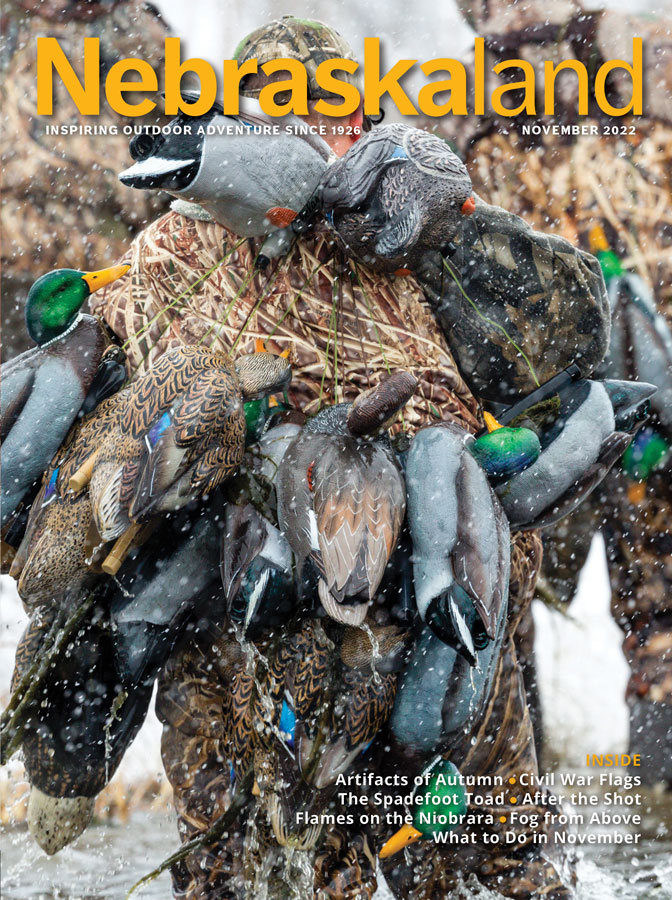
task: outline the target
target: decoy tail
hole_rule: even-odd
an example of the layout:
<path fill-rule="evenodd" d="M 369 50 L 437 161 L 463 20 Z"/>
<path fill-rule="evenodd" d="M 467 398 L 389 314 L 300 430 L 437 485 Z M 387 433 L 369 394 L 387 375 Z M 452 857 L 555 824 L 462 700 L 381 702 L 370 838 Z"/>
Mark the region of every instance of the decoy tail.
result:
<path fill-rule="evenodd" d="M 27 821 L 29 832 L 43 850 L 49 855 L 54 855 L 84 832 L 93 817 L 95 798 L 79 796 L 73 797 L 52 797 L 32 785 L 28 802 Z"/>

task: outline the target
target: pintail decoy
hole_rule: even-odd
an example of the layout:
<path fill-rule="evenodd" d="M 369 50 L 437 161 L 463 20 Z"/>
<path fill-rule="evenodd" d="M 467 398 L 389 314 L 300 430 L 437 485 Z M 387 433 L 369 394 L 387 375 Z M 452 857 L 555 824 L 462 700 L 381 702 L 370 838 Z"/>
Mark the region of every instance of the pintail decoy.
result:
<path fill-rule="evenodd" d="M 422 839 L 434 839 L 436 835 L 448 832 L 458 828 L 467 811 L 466 790 L 458 770 L 448 759 L 439 757 L 430 763 L 420 777 L 424 780 L 413 792 L 414 801 L 411 808 L 412 824 L 404 824 L 385 844 L 378 854 L 381 859 L 388 858 L 410 844 Z"/>
<path fill-rule="evenodd" d="M 629 446 L 634 434 L 648 417 L 650 399 L 656 392 L 655 385 L 631 381 L 578 379 L 568 384 L 554 397 L 533 406 L 514 420 L 535 430 L 539 438 L 541 451 L 537 459 L 532 464 L 497 484 L 495 490 L 512 527 L 521 530 L 542 527 L 554 523 L 577 507 L 604 477 Z"/>
<path fill-rule="evenodd" d="M 388 271 L 415 270 L 425 254 L 449 243 L 461 225 L 463 218 L 475 210 L 471 180 L 465 166 L 444 141 L 437 136 L 422 130 L 395 123 L 377 128 L 360 138 L 345 155 L 332 164 L 327 171 L 319 192 L 320 207 L 326 218 L 351 253 L 374 267 Z"/>
<path fill-rule="evenodd" d="M 280 528 L 295 553 L 300 571 L 309 558 L 321 575 L 317 591 L 325 611 L 337 621 L 352 625 L 360 624 L 365 618 L 368 604 L 375 594 L 390 556 L 395 548 L 406 506 L 403 476 L 388 441 L 385 430 L 389 422 L 411 397 L 417 386 L 417 380 L 408 372 L 397 372 L 350 403 L 345 403 L 326 408 L 310 419 L 287 451 L 280 465 L 277 478 L 278 520 Z"/>
<path fill-rule="evenodd" d="M 408 520 L 413 546 L 414 583 L 419 615 L 436 636 L 460 652 L 471 665 L 476 665 L 478 652 L 496 638 L 498 617 L 507 600 L 510 563 L 509 525 L 485 473 L 469 451 L 473 438 L 457 424 L 444 423 L 422 429 L 415 437 L 408 453 L 406 472 Z"/>
<path fill-rule="evenodd" d="M 310 201 L 326 168 L 333 156 L 332 151 L 319 135 L 311 134 L 304 122 L 291 114 L 281 118 L 273 118 L 263 111 L 257 100 L 240 96 L 240 114 L 230 116 L 224 115 L 222 106 L 216 103 L 207 114 L 194 118 L 182 112 L 172 123 L 174 129 L 153 137 L 145 133 L 134 137 L 129 149 L 136 163 L 118 175 L 123 184 L 142 190 L 163 190 L 177 198 L 198 204 L 218 222 L 242 237 L 260 236 L 286 227 L 294 222 Z M 185 98 L 193 101 L 197 96 L 186 92 Z M 263 133 L 274 126 L 280 133 Z"/>
<path fill-rule="evenodd" d="M 37 346 L 2 365 L 0 376 L 2 380 L 0 423 L 2 482 L 2 526 L 6 525 L 31 487 L 43 474 L 79 413 L 86 412 L 102 399 L 119 388 L 125 379 L 124 357 L 120 349 L 112 347 L 103 327 L 95 317 L 79 313 L 81 308 L 91 294 L 125 274 L 130 266 L 118 266 L 95 272 L 60 269 L 45 274 L 33 284 L 27 296 L 25 314 L 28 332 Z M 99 372 L 104 356 L 107 360 Z"/>

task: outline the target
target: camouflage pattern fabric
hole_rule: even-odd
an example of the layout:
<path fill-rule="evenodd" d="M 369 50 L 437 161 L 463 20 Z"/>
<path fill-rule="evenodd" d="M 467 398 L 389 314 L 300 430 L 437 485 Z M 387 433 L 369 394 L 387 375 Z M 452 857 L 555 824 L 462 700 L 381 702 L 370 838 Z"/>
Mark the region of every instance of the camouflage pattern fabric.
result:
<path fill-rule="evenodd" d="M 236 47 L 233 57 L 241 64 L 250 59 L 257 59 L 259 69 L 267 62 L 283 58 L 297 59 L 305 66 L 308 79 L 308 95 L 310 99 L 331 98 L 335 96 L 318 85 L 316 78 L 316 70 L 321 63 L 334 58 L 355 59 L 350 46 L 333 28 L 313 20 L 284 16 L 257 29 L 245 37 Z M 359 84 L 359 75 L 339 72 L 338 79 L 355 85 Z M 249 90 L 243 79 L 242 88 L 247 95 L 258 97 L 261 87 Z"/>
<path fill-rule="evenodd" d="M 585 59 L 586 52 L 595 53 L 593 69 L 607 58 L 630 57 L 629 36 L 643 35 L 647 118 L 619 118 L 617 134 L 602 127 L 615 125 L 593 108 L 580 124 L 594 127 L 596 134 L 527 136 L 522 133 L 525 116 L 506 120 L 506 134 L 494 117 L 462 122 L 452 132 L 450 119 L 442 121 L 442 133 L 463 149 L 475 189 L 532 224 L 588 249 L 591 228 L 600 225 L 609 245 L 627 268 L 637 273 L 654 291 L 659 312 L 672 321 L 672 125 L 669 98 L 672 88 L 672 55 L 669 42 L 670 20 L 605 10 L 585 13 L 577 0 L 554 4 L 500 0 L 460 0 L 460 10 L 477 32 L 487 37 L 486 68 L 500 56 L 520 56 L 536 64 L 539 59 Z M 625 634 L 624 651 L 633 672 L 626 692 L 631 716 L 631 751 L 644 754 L 642 771 L 651 782 L 661 778 L 671 784 L 672 708 L 672 569 L 670 565 L 670 527 L 672 511 L 669 467 L 649 481 L 643 502 L 635 506 L 628 498 L 626 480 L 620 472 L 612 472 L 601 487 L 574 514 L 543 533 L 545 556 L 538 591 L 542 598 L 567 604 L 572 599 L 596 529 L 601 530 L 607 546 L 614 616 Z M 576 79 L 560 85 L 554 123 L 576 124 Z M 621 84 L 614 83 L 617 103 Z M 543 94 L 543 79 L 538 79 L 538 88 Z"/>
<path fill-rule="evenodd" d="M 124 124 L 155 123 L 156 116 L 143 120 L 123 118 L 110 110 L 102 94 L 100 115 L 94 118 L 80 115 L 58 76 L 54 77 L 54 115 L 38 118 L 36 108 L 36 37 L 55 37 L 69 59 L 80 60 L 84 37 L 99 37 L 101 57 L 101 86 L 113 62 L 126 57 L 142 57 L 159 71 L 163 63 L 163 42 L 169 31 L 157 13 L 141 0 L 124 0 L 112 5 L 54 2 L 40 5 L 40 15 L 31 15 L 15 0 L 2 4 L 0 67 L 2 73 L 0 97 L 3 113 L 3 131 L 0 145 L 3 173 L 0 201 L 0 219 L 3 235 L 1 259 L 3 279 L 4 352 L 12 355 L 28 346 L 22 318 L 24 295 L 37 276 L 57 267 L 97 270 L 111 264 L 127 247 L 129 238 L 166 206 L 166 201 L 141 191 L 130 191 L 119 183 L 117 173 L 128 164 L 128 137 L 120 133 Z M 119 133 L 46 135 L 46 126 L 92 126 L 117 128 Z M 32 14 L 37 4 L 28 5 Z"/>
<path fill-rule="evenodd" d="M 289 397 L 294 404 L 312 413 L 322 404 L 352 398 L 390 369 L 408 369 L 420 380 L 418 391 L 404 410 L 402 427 L 410 431 L 439 418 L 455 419 L 472 433 L 480 427 L 479 406 L 458 372 L 444 338 L 416 281 L 410 277 L 390 279 L 341 257 L 329 235 L 321 231 L 299 240 L 288 257 L 262 273 L 253 269 L 260 242 L 237 239 L 218 224 L 196 221 L 170 213 L 148 227 L 136 240 L 124 259 L 133 267 L 127 278 L 94 295 L 94 311 L 103 316 L 124 343 L 133 371 L 143 371 L 170 346 L 195 342 L 223 350 L 250 351 L 256 338 L 265 339 L 269 350 L 290 349 L 294 378 Z M 176 667 L 197 666 L 201 674 L 185 679 L 174 670 L 175 691 L 188 682 L 196 693 L 180 707 L 197 713 L 178 726 L 169 723 L 163 735 L 166 767 L 174 787 L 183 839 L 205 830 L 226 804 L 230 784 L 218 758 L 217 715 L 227 677 L 227 662 L 196 648 L 176 661 Z M 525 710 L 521 674 L 510 647 L 497 685 L 502 698 L 488 708 L 488 734 L 499 734 L 497 762 L 489 753 L 472 761 L 474 768 L 496 766 L 508 771 L 513 763 L 536 768 L 530 722 Z M 176 896 L 192 899 L 229 897 L 241 877 L 241 835 L 234 836 L 178 868 L 175 877 Z M 540 561 L 538 537 L 532 533 L 514 535 L 512 545 L 512 629 L 529 605 Z M 369 896 L 369 865 L 363 841 L 349 831 L 352 846 L 342 852 L 362 869 L 361 889 Z M 316 861 L 316 884 L 325 884 L 324 862 Z M 529 860 L 531 882 L 541 876 L 538 861 Z M 326 853 L 334 832 L 326 828 L 321 849 Z M 415 852 L 433 859 L 433 848 L 425 844 Z M 333 865 L 342 873 L 343 855 L 332 855 Z M 529 864 L 516 861 L 518 874 Z M 554 870 L 548 876 L 554 885 L 558 877 Z M 503 698 L 519 697 L 519 704 Z"/>
<path fill-rule="evenodd" d="M 542 234 L 517 216 L 477 199 L 475 213 L 464 221 L 462 231 L 454 239 L 450 254 L 445 260 L 437 253 L 418 274 L 458 363 L 473 390 L 483 399 L 505 402 L 530 391 L 575 361 L 587 377 L 598 366 L 608 349 L 610 315 L 605 285 L 597 259 L 559 236 Z"/>

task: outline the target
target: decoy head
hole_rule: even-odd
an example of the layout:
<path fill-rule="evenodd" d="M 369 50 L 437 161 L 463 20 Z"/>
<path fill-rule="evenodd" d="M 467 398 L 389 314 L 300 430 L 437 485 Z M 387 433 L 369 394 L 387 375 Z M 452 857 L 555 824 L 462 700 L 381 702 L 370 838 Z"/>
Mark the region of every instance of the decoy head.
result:
<path fill-rule="evenodd" d="M 347 415 L 347 427 L 351 434 L 358 436 L 377 433 L 386 430 L 391 424 L 395 416 L 412 397 L 418 385 L 418 381 L 411 373 L 404 371 L 397 371 L 374 387 L 367 390 L 358 396 L 352 404 Z"/>
<path fill-rule="evenodd" d="M 192 183 L 199 171 L 205 137 L 203 131 L 199 131 L 199 126 L 204 125 L 215 115 L 215 107 L 205 116 L 191 118 L 182 113 L 171 123 L 172 129 L 164 133 L 153 135 L 143 132 L 134 136 L 129 145 L 129 152 L 134 161 L 133 165 L 119 174 L 119 179 L 124 185 L 138 189 L 155 190 L 161 189 L 171 192 L 182 191 Z"/>
<path fill-rule="evenodd" d="M 622 467 L 625 473 L 632 479 L 636 481 L 646 481 L 656 469 L 662 468 L 670 457 L 671 448 L 669 443 L 663 435 L 650 426 L 644 426 L 635 436 L 622 458 Z"/>
<path fill-rule="evenodd" d="M 620 431 L 631 432 L 648 418 L 650 409 L 650 398 L 656 393 L 657 389 L 655 385 L 644 382 L 605 379 L 602 383 L 610 399 L 614 412 L 616 429 Z"/>
<path fill-rule="evenodd" d="M 486 411 L 484 417 L 488 433 L 478 438 L 469 444 L 469 451 L 490 478 L 503 479 L 523 470 L 533 464 L 538 458 L 541 452 L 541 446 L 538 436 L 531 429 L 524 427 L 507 427 L 500 425 L 494 417 Z"/>
<path fill-rule="evenodd" d="M 467 810 L 466 792 L 459 771 L 449 760 L 438 757 L 421 774 L 422 782 L 414 792 L 414 800 L 412 812 L 413 820 L 412 824 L 405 824 L 385 843 L 379 854 L 381 859 L 388 858 L 410 844 L 422 839 L 429 839 L 439 834 L 451 831 L 458 827 Z"/>
<path fill-rule="evenodd" d="M 279 355 L 267 352 L 264 348 L 263 342 L 258 341 L 255 352 L 239 358 L 234 363 L 235 370 L 239 380 L 244 400 L 249 401 L 285 391 L 291 382 L 292 373 L 288 357 L 289 351 Z"/>
<path fill-rule="evenodd" d="M 38 345 L 42 346 L 64 335 L 75 322 L 82 306 L 92 293 L 109 284 L 128 272 L 131 266 L 121 265 L 94 272 L 86 272 L 69 269 L 58 269 L 45 274 L 34 282 L 28 294 L 25 313 L 27 329 L 31 337 Z"/>
<path fill-rule="evenodd" d="M 328 168 L 318 193 L 322 212 L 349 252 L 378 269 L 404 275 L 417 270 L 425 254 L 448 243 L 462 227 L 464 217 L 472 214 L 476 207 L 470 176 L 463 163 L 437 135 L 396 123 L 376 129 L 360 138 L 348 152 Z"/>

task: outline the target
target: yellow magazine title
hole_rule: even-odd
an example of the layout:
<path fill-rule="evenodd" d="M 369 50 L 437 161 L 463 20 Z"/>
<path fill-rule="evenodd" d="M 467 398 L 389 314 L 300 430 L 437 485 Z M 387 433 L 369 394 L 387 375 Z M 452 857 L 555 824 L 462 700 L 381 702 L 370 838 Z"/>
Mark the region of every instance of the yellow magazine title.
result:
<path fill-rule="evenodd" d="M 343 58 L 325 60 L 316 68 L 317 83 L 341 102 L 320 99 L 314 106 L 319 113 L 336 117 L 352 115 L 362 102 L 365 115 L 379 115 L 381 101 L 386 95 L 402 115 L 424 114 L 429 117 L 486 113 L 486 71 L 484 39 L 474 39 L 475 75 L 470 93 L 466 68 L 458 59 L 436 58 L 418 65 L 424 76 L 446 75 L 423 86 L 415 98 L 410 98 L 400 81 L 419 63 L 416 59 L 401 59 L 387 71 L 381 72 L 380 38 L 364 39 L 364 61 L 361 70 L 363 90 L 337 77 L 339 72 L 352 75 L 360 72 L 360 63 Z M 519 58 L 498 62 L 491 71 L 520 77 L 494 89 L 489 98 L 491 110 L 504 117 L 555 113 L 555 82 L 560 71 L 575 71 L 579 86 L 578 115 L 588 115 L 591 82 L 586 66 L 581 61 L 544 62 L 544 110 L 537 109 L 535 68 L 527 61 Z M 84 38 L 83 71 L 81 79 L 55 37 L 38 38 L 37 87 L 39 115 L 52 115 L 55 76 L 60 78 L 81 114 L 96 115 L 100 113 L 99 38 Z M 308 115 L 308 77 L 304 65 L 296 59 L 281 58 L 259 65 L 255 58 L 240 64 L 234 59 L 223 60 L 223 114 L 238 115 L 240 80 L 259 71 L 268 76 L 286 73 L 288 78 L 265 85 L 259 96 L 260 107 L 269 115 Z M 165 113 L 172 116 L 182 112 L 192 116 L 207 114 L 219 93 L 215 68 L 202 58 L 181 59 L 180 38 L 165 39 Z M 643 115 L 643 44 L 641 36 L 632 38 L 632 63 L 622 59 L 605 60 L 595 74 L 591 90 L 600 109 L 609 116 Z M 105 79 L 105 97 L 110 107 L 120 115 L 135 117 L 149 114 L 157 104 L 148 97 L 137 99 L 138 92 L 150 94 L 158 90 L 158 75 L 147 61 L 128 57 L 113 64 Z M 615 107 L 607 98 L 607 76 L 616 69 L 626 70 L 632 82 L 632 96 L 623 107 Z M 201 93 L 197 100 L 189 103 L 181 94 L 182 79 L 189 74 L 200 79 Z M 512 107 L 502 102 L 510 92 L 522 92 L 522 102 Z M 289 93 L 290 101 L 279 104 L 275 98 Z"/>

